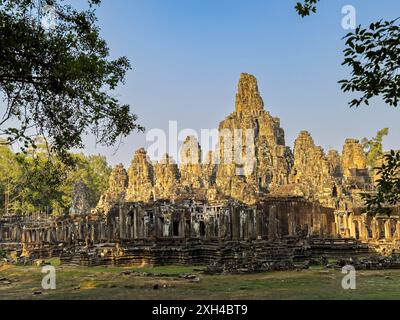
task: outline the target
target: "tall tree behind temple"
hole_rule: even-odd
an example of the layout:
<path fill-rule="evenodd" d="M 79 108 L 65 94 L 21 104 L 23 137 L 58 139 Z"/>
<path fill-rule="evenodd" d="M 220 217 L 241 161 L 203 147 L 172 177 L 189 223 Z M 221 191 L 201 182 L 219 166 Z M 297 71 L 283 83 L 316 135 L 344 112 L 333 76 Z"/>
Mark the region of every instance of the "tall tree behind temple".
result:
<path fill-rule="evenodd" d="M 375 137 L 371 139 L 365 138 L 362 141 L 362 143 L 367 160 L 367 165 L 369 168 L 369 170 L 373 170 L 378 164 L 377 161 L 382 158 L 384 154 L 383 147 L 383 138 L 389 134 L 389 130 L 388 128 L 384 128 L 377 133 Z"/>
<path fill-rule="evenodd" d="M 65 183 L 62 187 L 64 194 L 72 195 L 74 188 L 74 184 L 80 181 L 85 184 L 89 191 L 89 199 L 90 205 L 94 208 L 97 204 L 102 194 L 107 190 L 109 177 L 111 173 L 111 168 L 107 163 L 106 157 L 99 155 L 94 155 L 86 156 L 82 154 L 75 154 L 73 157 L 76 163 L 75 169 L 70 170 Z M 70 208 L 72 201 L 72 197 L 68 196 L 66 207 Z"/>
<path fill-rule="evenodd" d="M 51 214 L 56 203 L 62 202 L 63 197 L 63 193 L 57 186 L 61 185 L 65 179 L 67 172 L 55 161 L 48 161 L 47 157 L 41 156 L 37 156 L 33 157 L 25 154 L 17 154 L 16 158 L 20 169 L 21 175 L 18 181 L 17 191 L 14 195 L 14 201 L 10 201 L 9 205 L 9 209 L 12 213 L 27 214 L 39 213 L 44 214 Z"/>
<path fill-rule="evenodd" d="M 27 214 L 42 213 L 58 215 L 68 213 L 72 203 L 74 186 L 77 181 L 82 181 L 87 187 L 89 191 L 90 205 L 94 207 L 107 186 L 109 175 L 111 170 L 103 156 L 84 156 L 83 154 L 71 155 L 76 163 L 76 167 L 70 167 L 65 165 L 57 158 L 49 162 L 46 155 L 35 154 L 35 157 L 28 154 L 14 154 L 11 149 L 5 146 L 0 146 L 0 214 L 8 213 L 13 214 Z"/>
<path fill-rule="evenodd" d="M 12 151 L 9 146 L 0 144 L 0 205 L 0 213 L 7 213 L 9 206 L 9 204 L 15 200 L 15 195 L 19 193 L 20 180 L 22 176 L 21 169 L 17 161 L 16 156 Z"/>

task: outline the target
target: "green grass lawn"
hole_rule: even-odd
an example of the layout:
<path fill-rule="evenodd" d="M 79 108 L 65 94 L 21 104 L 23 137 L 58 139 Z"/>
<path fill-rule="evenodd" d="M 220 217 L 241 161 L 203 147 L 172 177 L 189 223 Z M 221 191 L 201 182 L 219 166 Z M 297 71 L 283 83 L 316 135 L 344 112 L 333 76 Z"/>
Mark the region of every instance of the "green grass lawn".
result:
<path fill-rule="evenodd" d="M 357 272 L 357 289 L 347 291 L 342 289 L 341 282 L 344 275 L 338 270 L 328 270 L 314 267 L 308 270 L 276 272 L 241 275 L 203 275 L 200 267 L 176 267 L 172 266 L 136 269 L 125 267 L 96 267 L 90 268 L 61 266 L 58 260 L 54 258 L 51 262 L 56 268 L 56 290 L 44 290 L 40 288 L 43 275 L 40 267 L 4 266 L 0 268 L 0 278 L 6 278 L 5 283 L 0 282 L 0 299 L 141 299 L 198 299 L 202 300 L 223 299 L 367 299 L 400 299 L 400 270 L 364 271 Z M 196 275 L 201 281 L 186 279 L 179 277 L 182 273 Z M 129 270 L 135 270 L 139 272 L 125 275 L 120 273 Z M 34 296 L 34 291 L 41 291 L 42 294 Z"/>

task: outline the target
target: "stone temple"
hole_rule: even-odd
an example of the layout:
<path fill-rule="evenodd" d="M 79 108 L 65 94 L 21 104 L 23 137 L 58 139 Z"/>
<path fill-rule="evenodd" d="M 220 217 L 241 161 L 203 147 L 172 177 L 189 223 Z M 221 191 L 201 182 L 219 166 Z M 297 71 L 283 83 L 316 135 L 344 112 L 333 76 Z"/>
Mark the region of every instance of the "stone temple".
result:
<path fill-rule="evenodd" d="M 144 149 L 137 150 L 128 170 L 118 164 L 113 170 L 109 180 L 109 187 L 96 208 L 88 209 L 83 196 L 78 196 L 69 216 L 31 220 L 23 217 L 4 217 L 0 222 L 0 248 L 15 252 L 20 257 L 32 256 L 37 257 L 60 256 L 63 263 L 86 265 L 114 264 L 154 265 L 159 264 L 244 264 L 248 266 L 262 265 L 271 268 L 287 268 L 299 263 L 324 256 L 355 256 L 363 254 L 390 254 L 398 252 L 400 240 L 400 209 L 395 207 L 391 216 L 372 216 L 365 212 L 361 194 L 374 192 L 374 182 L 366 165 L 365 155 L 358 139 L 347 139 L 341 152 L 331 150 L 327 153 L 317 145 L 307 131 L 300 132 L 292 149 L 286 145 L 284 131 L 280 125 L 280 119 L 272 116 L 266 109 L 254 75 L 242 74 L 239 81 L 234 112 L 219 124 L 219 142 L 214 151 L 203 157 L 199 142 L 193 137 L 187 137 L 182 146 L 179 165 L 167 153 L 160 162 L 152 162 Z"/>

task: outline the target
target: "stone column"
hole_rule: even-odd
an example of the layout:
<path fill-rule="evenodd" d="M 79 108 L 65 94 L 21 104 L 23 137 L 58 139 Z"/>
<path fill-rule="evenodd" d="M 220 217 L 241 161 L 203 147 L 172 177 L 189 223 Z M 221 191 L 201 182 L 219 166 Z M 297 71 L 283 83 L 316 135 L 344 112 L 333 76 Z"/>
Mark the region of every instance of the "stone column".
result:
<path fill-rule="evenodd" d="M 257 239 L 260 240 L 262 239 L 263 235 L 263 222 L 262 213 L 259 211 L 258 210 L 256 217 L 256 223 L 257 229 L 256 227 L 257 233 Z"/>
<path fill-rule="evenodd" d="M 137 239 L 138 238 L 138 234 L 137 229 L 138 225 L 137 221 L 138 217 L 137 210 L 138 212 L 137 208 L 134 208 L 133 211 L 133 235 L 134 239 Z"/>
<path fill-rule="evenodd" d="M 350 236 L 350 228 L 351 224 L 350 223 L 351 219 L 349 215 L 346 213 L 343 218 L 344 220 L 345 236 L 345 238 L 349 238 Z"/>
<path fill-rule="evenodd" d="M 356 228 L 355 223 L 353 219 L 354 219 L 353 215 L 352 213 L 349 217 L 349 225 L 350 237 L 356 239 Z"/>
<path fill-rule="evenodd" d="M 231 224 L 232 236 L 232 240 L 239 240 L 240 238 L 240 209 L 237 207 L 231 207 Z"/>
<path fill-rule="evenodd" d="M 21 241 L 22 243 L 26 243 L 26 232 L 24 228 L 22 232 Z M 0 236 L 0 241 L 1 239 L 1 235 Z M 1 230 L 0 232 L 1 233 Z"/>
<path fill-rule="evenodd" d="M 145 238 L 145 230 L 144 215 L 144 211 L 142 208 L 138 207 L 137 214 L 137 224 L 136 229 L 138 238 L 143 239 L 141 238 Z"/>
<path fill-rule="evenodd" d="M 392 240 L 391 227 L 391 219 L 387 219 L 389 220 L 385 220 L 384 224 L 385 236 L 385 240 L 390 241 Z"/>
<path fill-rule="evenodd" d="M 375 240 L 379 240 L 380 236 L 380 232 L 379 227 L 378 220 L 374 217 L 371 222 L 372 238 Z"/>
<path fill-rule="evenodd" d="M 119 209 L 119 238 L 122 239 L 126 239 L 126 215 L 123 207 L 120 204 Z"/>
<path fill-rule="evenodd" d="M 360 224 L 360 239 L 364 241 L 367 241 L 369 238 L 369 233 L 367 227 L 368 220 L 366 215 L 362 215 L 361 221 Z"/>
<path fill-rule="evenodd" d="M 288 215 L 288 235 L 291 236 L 295 236 L 296 234 L 296 228 L 295 213 L 293 212 L 289 212 Z"/>
<path fill-rule="evenodd" d="M 160 222 L 159 218 L 160 216 L 159 212 L 159 207 L 156 207 L 153 212 L 154 216 L 153 218 L 154 220 L 154 233 L 155 237 L 159 237 L 161 232 L 160 231 Z"/>
<path fill-rule="evenodd" d="M 244 210 L 240 210 L 240 231 L 239 238 L 242 240 L 247 240 L 248 236 L 248 215 L 246 211 Z"/>
<path fill-rule="evenodd" d="M 333 236 L 335 236 L 335 237 L 340 234 L 340 223 L 339 219 L 338 214 L 337 212 L 334 212 L 334 220 L 332 230 L 333 228 Z"/>
<path fill-rule="evenodd" d="M 230 236 L 230 215 L 229 213 L 221 212 L 220 215 L 220 226 L 219 237 L 223 239 L 229 238 Z"/>
<path fill-rule="evenodd" d="M 20 230 L 20 226 L 17 226 L 16 231 L 16 242 L 21 242 L 21 237 L 20 239 L 21 235 Z"/>
<path fill-rule="evenodd" d="M 179 223 L 179 237 L 183 237 L 184 239 L 185 235 L 185 224 L 186 226 L 185 216 L 183 212 L 180 216 Z"/>
<path fill-rule="evenodd" d="M 249 237 L 251 240 L 255 240 L 257 238 L 257 234 L 256 230 L 257 226 L 257 221 L 256 216 L 257 218 L 257 213 L 256 209 L 252 209 L 250 213 L 249 233 Z"/>
<path fill-rule="evenodd" d="M 215 236 L 215 237 L 219 238 L 221 231 L 220 232 L 221 228 L 221 223 L 220 218 L 219 218 L 215 215 L 214 214 L 215 228 L 216 228 L 214 232 Z"/>
<path fill-rule="evenodd" d="M 172 224 L 169 219 L 165 219 L 164 221 L 163 228 L 163 236 L 164 238 L 168 238 L 171 237 L 171 226 Z"/>
<path fill-rule="evenodd" d="M 400 240 L 400 220 L 397 220 L 396 223 L 396 227 L 395 238 L 396 240 Z"/>
<path fill-rule="evenodd" d="M 273 241 L 274 240 L 277 238 L 277 234 L 278 234 L 277 230 L 276 215 L 276 207 L 275 205 L 271 205 L 269 208 L 269 214 L 268 233 L 268 239 Z"/>
<path fill-rule="evenodd" d="M 49 228 L 45 230 L 45 240 L 47 243 L 51 243 L 51 228 Z"/>

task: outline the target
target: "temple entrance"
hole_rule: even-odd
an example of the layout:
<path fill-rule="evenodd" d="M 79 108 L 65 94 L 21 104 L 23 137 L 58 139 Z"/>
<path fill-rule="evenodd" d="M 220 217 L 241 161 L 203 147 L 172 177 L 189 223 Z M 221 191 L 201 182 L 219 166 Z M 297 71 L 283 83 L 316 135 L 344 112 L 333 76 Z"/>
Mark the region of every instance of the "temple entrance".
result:
<path fill-rule="evenodd" d="M 191 222 L 190 220 L 186 220 L 185 229 L 185 237 L 189 237 L 190 239 L 191 235 Z"/>
<path fill-rule="evenodd" d="M 336 185 L 335 185 L 332 190 L 332 197 L 337 198 L 338 194 Z"/>
<path fill-rule="evenodd" d="M 206 232 L 205 231 L 205 225 L 204 221 L 200 221 L 199 224 L 199 231 L 200 237 L 205 237 Z"/>
<path fill-rule="evenodd" d="M 179 221 L 174 221 L 173 224 L 173 236 L 175 237 L 179 237 Z"/>
<path fill-rule="evenodd" d="M 355 230 L 355 237 L 358 241 L 360 238 L 360 231 L 359 222 L 357 221 L 355 221 L 353 222 L 355 227 L 354 226 Z"/>

